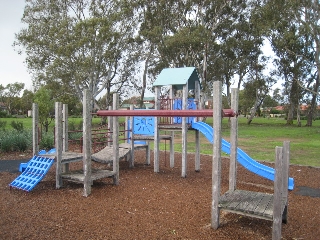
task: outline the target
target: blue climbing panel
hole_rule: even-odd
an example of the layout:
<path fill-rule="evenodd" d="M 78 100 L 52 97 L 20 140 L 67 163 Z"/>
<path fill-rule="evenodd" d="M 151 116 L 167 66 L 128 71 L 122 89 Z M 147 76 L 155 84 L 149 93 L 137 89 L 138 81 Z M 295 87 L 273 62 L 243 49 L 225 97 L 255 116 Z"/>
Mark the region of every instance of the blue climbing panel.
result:
<path fill-rule="evenodd" d="M 196 99 L 194 99 L 189 98 L 187 104 L 187 110 L 196 110 L 197 108 L 197 106 L 194 100 Z M 175 99 L 174 102 L 173 106 L 173 110 L 182 110 L 182 99 Z M 174 124 L 181 124 L 182 122 L 182 117 L 173 117 L 173 120 Z M 187 117 L 187 122 L 188 124 L 192 124 L 194 121 L 195 117 Z"/>
<path fill-rule="evenodd" d="M 32 190 L 44 177 L 45 176 L 52 165 L 54 161 L 54 159 L 44 157 L 34 156 L 28 163 L 27 167 L 20 176 L 17 177 L 14 181 L 9 184 L 10 187 L 16 188 L 27 191 L 28 192 Z"/>

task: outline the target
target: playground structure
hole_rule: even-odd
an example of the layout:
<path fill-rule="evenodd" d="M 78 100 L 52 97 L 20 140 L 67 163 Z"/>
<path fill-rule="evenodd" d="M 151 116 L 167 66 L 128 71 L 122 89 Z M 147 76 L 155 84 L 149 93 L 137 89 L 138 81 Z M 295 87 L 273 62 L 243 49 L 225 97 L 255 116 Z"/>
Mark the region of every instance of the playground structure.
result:
<path fill-rule="evenodd" d="M 84 183 L 84 196 L 88 196 L 91 192 L 91 186 L 95 180 L 112 176 L 114 185 L 119 185 L 119 158 L 128 158 L 130 166 L 134 167 L 134 149 L 143 147 L 147 149 L 146 163 L 150 165 L 150 149 L 148 144 L 139 145 L 135 144 L 135 140 L 141 140 L 154 141 L 154 172 L 159 172 L 159 143 L 161 139 L 170 140 L 170 166 L 174 167 L 173 148 L 174 131 L 182 131 L 182 162 L 181 177 L 187 177 L 187 130 L 195 130 L 196 145 L 195 162 L 195 171 L 200 171 L 200 139 L 199 134 L 203 133 L 209 141 L 213 143 L 213 153 L 212 176 L 213 180 L 212 191 L 213 195 L 211 225 L 215 230 L 219 225 L 219 214 L 220 210 L 228 211 L 274 221 L 273 236 L 281 236 L 281 220 L 286 221 L 287 203 L 287 189 L 293 189 L 293 179 L 288 179 L 289 144 L 285 143 L 283 148 L 276 147 L 276 171 L 253 160 L 237 147 L 237 135 L 238 129 L 236 116 L 238 101 L 238 94 L 237 89 L 232 89 L 232 109 L 225 110 L 221 109 L 221 82 L 214 82 L 213 110 L 203 110 L 200 106 L 200 83 L 195 68 L 164 69 L 154 84 L 156 96 L 155 110 L 140 110 L 118 111 L 118 94 L 113 95 L 113 110 L 102 110 L 97 112 L 97 116 L 108 116 L 108 124 L 112 125 L 112 144 L 108 144 L 104 149 L 92 155 L 91 117 L 91 97 L 88 91 L 84 90 L 83 109 L 83 153 L 68 152 L 67 129 L 67 106 L 60 103 L 55 103 L 55 143 L 56 153 L 48 156 L 56 159 L 56 188 L 62 187 L 62 180 L 69 180 Z M 275 194 L 269 194 L 249 192 L 236 189 L 236 183 L 237 161 L 249 170 L 261 176 L 275 181 Z M 220 195 L 221 150 L 230 154 L 229 189 L 227 193 Z M 130 123 L 131 139 L 130 143 L 119 145 L 119 116 L 130 117 Z M 154 117 L 154 133 L 149 135 L 133 133 L 135 125 L 140 116 L 140 123 L 147 124 L 146 117 Z M 222 116 L 231 117 L 231 144 L 221 139 L 221 120 Z M 102 162 L 112 162 L 112 170 L 96 170 L 91 168 L 91 159 Z M 82 171 L 69 172 L 69 163 L 82 160 L 83 166 Z M 168 83 L 170 87 L 169 99 L 160 98 L 160 87 Z M 214 121 L 213 128 L 200 121 L 199 117 L 213 117 Z M 182 100 L 174 100 L 174 93 L 178 90 L 182 91 Z M 193 100 L 188 100 L 187 97 L 190 89 L 194 90 L 195 96 Z M 160 135 L 161 130 L 169 131 L 170 135 Z M 34 133 L 33 142 L 38 143 L 38 136 Z M 35 155 L 40 151 L 35 145 L 33 151 Z M 188 109 L 190 105 L 196 106 L 196 109 Z M 260 203 L 264 203 L 264 209 Z M 172 80 L 178 79 L 177 83 Z M 175 105 L 178 110 L 174 110 Z"/>

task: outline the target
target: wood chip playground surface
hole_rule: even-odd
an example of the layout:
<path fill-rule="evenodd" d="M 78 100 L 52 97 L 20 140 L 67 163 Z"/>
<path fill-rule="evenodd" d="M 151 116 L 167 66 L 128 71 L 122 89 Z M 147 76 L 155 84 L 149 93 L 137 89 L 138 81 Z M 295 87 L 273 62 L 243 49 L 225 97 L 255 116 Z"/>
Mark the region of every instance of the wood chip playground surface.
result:
<path fill-rule="evenodd" d="M 175 168 L 169 168 L 169 152 L 160 152 L 160 173 L 153 173 L 153 154 L 151 154 L 151 166 L 144 165 L 145 159 L 145 151 L 135 151 L 135 166 L 132 170 L 126 161 L 120 161 L 120 182 L 119 186 L 112 185 L 112 179 L 104 179 L 94 182 L 91 195 L 87 197 L 82 197 L 83 185 L 65 181 L 62 189 L 55 189 L 55 164 L 49 171 L 47 175 L 32 191 L 28 193 L 15 189 L 10 189 L 8 185 L 20 174 L 16 171 L 10 171 L 9 167 L 4 171 L 0 160 L 0 239 L 271 239 L 271 232 L 272 222 L 225 212 L 221 212 L 220 225 L 217 231 L 210 228 L 212 191 L 211 173 L 212 155 L 201 155 L 201 172 L 194 172 L 194 154 L 188 154 L 188 169 L 186 178 L 181 178 L 181 154 L 175 153 Z M 290 165 L 289 174 L 295 181 L 295 189 L 289 192 L 288 223 L 282 225 L 282 239 L 319 239 L 320 233 L 320 168 Z M 237 189 L 273 193 L 273 183 L 249 172 L 239 165 L 237 175 Z M 222 192 L 227 191 L 229 162 L 228 158 L 224 158 L 222 162 L 222 177 L 221 182 Z M 77 169 L 82 167 L 82 162 L 71 163 L 71 168 Z M 96 168 L 107 168 L 102 164 L 92 164 Z M 1 156 L 0 159 L 9 159 Z"/>

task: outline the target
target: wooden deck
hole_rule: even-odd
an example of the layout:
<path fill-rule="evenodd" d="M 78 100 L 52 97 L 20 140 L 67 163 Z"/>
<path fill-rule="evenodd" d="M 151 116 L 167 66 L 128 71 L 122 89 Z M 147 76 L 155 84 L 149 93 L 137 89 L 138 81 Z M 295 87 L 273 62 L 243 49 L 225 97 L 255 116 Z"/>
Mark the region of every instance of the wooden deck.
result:
<path fill-rule="evenodd" d="M 83 153 L 69 152 L 62 152 L 62 158 L 61 162 L 62 164 L 67 163 L 73 162 L 82 161 L 83 157 Z M 40 155 L 38 156 L 43 157 L 54 158 L 56 161 L 56 153 L 52 153 L 54 154 L 46 154 Z"/>
<path fill-rule="evenodd" d="M 236 190 L 234 191 L 229 191 L 220 197 L 218 208 L 222 210 L 239 214 L 253 217 L 273 221 L 273 194 L 264 193 L 258 192 L 254 192 L 242 190 Z M 285 205 L 283 202 L 281 211 L 283 212 Z"/>
<path fill-rule="evenodd" d="M 76 170 L 78 171 L 74 171 L 66 173 L 61 174 L 62 179 L 82 183 L 84 183 L 85 178 L 83 170 Z M 109 170 L 93 169 L 91 171 L 91 183 L 92 185 L 92 181 L 108 177 L 111 177 L 115 175 L 115 172 Z"/>

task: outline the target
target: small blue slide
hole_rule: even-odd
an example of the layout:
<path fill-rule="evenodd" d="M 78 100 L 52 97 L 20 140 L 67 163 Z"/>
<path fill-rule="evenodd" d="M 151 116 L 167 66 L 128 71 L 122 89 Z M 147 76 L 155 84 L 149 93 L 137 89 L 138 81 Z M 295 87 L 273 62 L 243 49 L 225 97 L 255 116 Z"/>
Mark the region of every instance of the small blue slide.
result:
<path fill-rule="evenodd" d="M 250 171 L 261 176 L 270 180 L 274 181 L 275 170 L 272 168 L 262 164 L 254 160 L 249 156 L 242 150 L 239 148 L 237 148 L 237 159 L 240 164 Z M 213 144 L 214 138 L 213 140 L 214 129 L 209 125 L 203 122 L 193 122 L 191 127 L 199 131 L 204 134 L 207 139 Z M 226 154 L 230 154 L 230 143 L 223 139 L 222 140 L 222 151 L 226 153 Z M 294 186 L 294 180 L 293 178 L 289 178 L 288 184 L 288 188 L 289 190 L 293 190 Z"/>
<path fill-rule="evenodd" d="M 10 187 L 20 189 L 28 192 L 32 190 L 45 176 L 54 162 L 54 159 L 50 158 L 43 157 L 37 156 L 35 155 L 29 162 L 20 164 L 19 171 L 22 172 L 14 181 L 9 184 Z M 54 148 L 47 152 L 44 150 L 42 150 L 37 154 L 42 155 L 55 153 L 56 150 Z"/>

